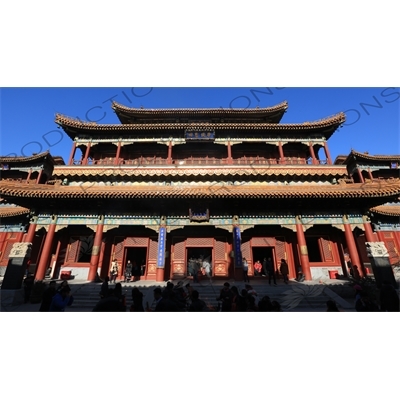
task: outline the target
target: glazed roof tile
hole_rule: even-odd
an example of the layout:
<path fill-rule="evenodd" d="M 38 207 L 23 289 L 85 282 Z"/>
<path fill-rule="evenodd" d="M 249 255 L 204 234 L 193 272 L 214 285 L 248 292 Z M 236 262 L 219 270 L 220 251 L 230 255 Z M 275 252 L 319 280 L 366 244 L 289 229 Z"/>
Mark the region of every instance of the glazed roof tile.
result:
<path fill-rule="evenodd" d="M 374 207 L 370 209 L 370 211 L 374 212 L 378 214 L 390 216 L 396 216 L 400 217 L 400 204 L 398 205 L 383 205 Z"/>
<path fill-rule="evenodd" d="M 358 152 L 352 149 L 350 153 L 347 157 L 346 162 L 353 156 L 362 159 L 374 161 L 400 161 L 400 155 L 372 155 L 368 153 L 364 153 Z"/>
<path fill-rule="evenodd" d="M 249 129 L 254 130 L 261 129 L 266 130 L 270 129 L 275 130 L 303 130 L 317 129 L 337 126 L 345 122 L 345 115 L 342 111 L 341 113 L 316 121 L 311 122 L 279 124 L 271 123 L 188 123 L 179 122 L 177 123 L 158 123 L 150 124 L 146 123 L 134 124 L 98 124 L 95 122 L 86 122 L 59 114 L 56 114 L 55 122 L 62 127 L 66 127 L 75 128 L 92 131 L 123 131 L 180 129 L 194 128 L 199 129 Z"/>
<path fill-rule="evenodd" d="M 31 211 L 30 210 L 26 208 L 18 206 L 1 206 L 0 209 L 0 218 L 3 218 L 17 216 L 27 214 Z"/>
<path fill-rule="evenodd" d="M 126 199 L 138 198 L 145 199 L 168 198 L 174 199 L 187 198 L 209 199 L 216 198 L 271 199 L 291 199 L 295 198 L 308 199 L 317 199 L 332 198 L 337 199 L 386 198 L 400 195 L 400 180 L 396 179 L 387 182 L 338 185 L 293 185 L 285 186 L 271 185 L 267 186 L 245 185 L 208 184 L 169 186 L 164 186 L 149 184 L 145 186 L 111 186 L 107 187 L 95 185 L 90 183 L 72 187 L 66 186 L 35 184 L 18 184 L 14 182 L 2 182 L 0 189 L 0 195 L 7 197 L 54 199 L 89 199 L 93 198 Z"/>
<path fill-rule="evenodd" d="M 142 115 L 174 114 L 213 114 L 243 114 L 241 113 L 250 114 L 266 114 L 278 111 L 285 111 L 288 107 L 287 100 L 274 106 L 262 108 L 255 108 L 251 109 L 247 108 L 226 108 L 228 109 L 220 108 L 160 108 L 156 109 L 136 108 L 127 107 L 114 101 L 111 106 L 117 113 L 121 111 L 135 115 L 137 114 Z"/>
<path fill-rule="evenodd" d="M 169 176 L 173 177 L 200 176 L 258 176 L 256 175 L 266 176 L 344 176 L 348 174 L 345 166 L 333 166 L 331 165 L 323 167 L 314 166 L 306 167 L 293 167 L 284 165 L 280 166 L 256 165 L 247 165 L 249 166 L 209 167 L 160 167 L 156 168 L 152 167 L 134 166 L 111 166 L 107 167 L 103 166 L 78 167 L 74 166 L 55 167 L 52 177 L 73 176 L 97 177 L 102 176 L 107 177 L 111 176 L 154 177 Z"/>
<path fill-rule="evenodd" d="M 39 160 L 46 157 L 46 156 L 50 155 L 50 151 L 47 151 L 40 153 L 29 156 L 14 156 L 10 157 L 4 156 L 0 156 L 0 162 L 3 163 L 7 163 L 7 164 L 15 162 L 21 163 L 22 162 L 29 162 Z"/>

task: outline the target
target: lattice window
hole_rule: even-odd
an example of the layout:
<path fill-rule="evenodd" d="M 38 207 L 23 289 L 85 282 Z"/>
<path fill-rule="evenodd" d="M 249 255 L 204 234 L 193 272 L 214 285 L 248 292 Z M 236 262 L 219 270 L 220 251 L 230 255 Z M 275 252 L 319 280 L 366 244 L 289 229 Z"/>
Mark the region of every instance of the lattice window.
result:
<path fill-rule="evenodd" d="M 185 258 L 185 242 L 179 242 L 174 245 L 174 260 L 184 260 Z"/>
<path fill-rule="evenodd" d="M 323 254 L 324 261 L 329 262 L 330 262 L 334 261 L 332 249 L 332 244 L 330 240 L 329 239 L 321 238 L 320 237 L 320 241 Z"/>
<path fill-rule="evenodd" d="M 68 246 L 68 253 L 66 258 L 66 262 L 75 262 L 76 260 L 79 249 L 79 245 L 80 243 L 79 238 L 75 237 L 71 237 L 70 240 L 70 242 Z"/>
<path fill-rule="evenodd" d="M 158 241 L 156 240 L 152 240 L 150 238 L 149 260 L 150 259 L 157 259 L 158 247 Z"/>
<path fill-rule="evenodd" d="M 186 246 L 188 247 L 193 246 L 203 246 L 212 247 L 213 245 L 213 238 L 188 238 L 186 242 Z"/>
<path fill-rule="evenodd" d="M 10 243 L 7 243 L 7 244 L 3 253 L 1 256 L 1 260 L 5 260 L 9 258 L 8 257 L 14 243 L 14 241 Z"/>
<path fill-rule="evenodd" d="M 388 251 L 390 260 L 395 262 L 399 260 L 399 255 L 397 250 L 395 241 L 393 240 L 387 240 L 385 243 L 386 246 Z"/>
<path fill-rule="evenodd" d="M 142 237 L 127 237 L 125 241 L 125 246 L 132 246 L 143 247 L 147 247 L 148 243 L 148 238 Z"/>
<path fill-rule="evenodd" d="M 114 258 L 118 260 L 122 260 L 123 256 L 123 251 L 124 247 L 123 242 L 122 242 L 115 244 L 114 253 Z"/>
<path fill-rule="evenodd" d="M 215 244 L 215 259 L 218 260 L 225 260 L 226 253 L 225 250 L 225 242 L 217 241 L 216 239 Z"/>
<path fill-rule="evenodd" d="M 393 238 L 393 236 L 392 232 L 387 232 L 383 231 L 382 234 L 383 232 L 383 237 L 386 238 Z"/>
<path fill-rule="evenodd" d="M 287 258 L 285 244 L 284 238 L 283 237 L 283 241 L 276 239 L 276 241 L 275 248 L 278 267 L 280 266 L 280 263 L 281 259 L 285 259 L 287 262 Z"/>
<path fill-rule="evenodd" d="M 259 247 L 271 247 L 275 246 L 275 238 L 268 238 L 264 237 L 260 238 L 256 237 L 254 238 L 252 238 L 251 241 L 252 246 Z"/>

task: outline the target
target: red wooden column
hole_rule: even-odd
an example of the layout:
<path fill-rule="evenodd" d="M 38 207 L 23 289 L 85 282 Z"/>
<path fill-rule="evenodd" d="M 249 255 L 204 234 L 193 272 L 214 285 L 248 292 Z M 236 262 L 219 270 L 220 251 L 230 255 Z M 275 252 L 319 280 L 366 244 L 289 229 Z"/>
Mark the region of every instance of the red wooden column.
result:
<path fill-rule="evenodd" d="M 324 143 L 324 149 L 327 160 L 327 163 L 330 165 L 332 165 L 332 161 L 329 150 L 328 145 L 326 140 Z"/>
<path fill-rule="evenodd" d="M 38 174 L 38 176 L 36 180 L 36 184 L 39 184 L 41 177 L 43 169 L 41 169 Z"/>
<path fill-rule="evenodd" d="M 278 143 L 279 154 L 280 160 L 279 159 L 279 164 L 285 164 L 285 158 L 284 156 L 282 143 L 280 140 Z"/>
<path fill-rule="evenodd" d="M 371 181 L 375 180 L 374 179 L 370 168 L 368 168 L 368 173 Z"/>
<path fill-rule="evenodd" d="M 357 168 L 357 172 L 359 176 L 360 180 L 361 183 L 365 183 L 364 177 L 363 176 L 361 171 L 357 166 L 356 170 Z"/>
<path fill-rule="evenodd" d="M 53 214 L 52 220 L 49 226 L 48 230 L 43 247 L 38 267 L 36 271 L 35 280 L 38 281 L 42 281 L 45 276 L 46 270 L 48 267 L 49 262 L 54 238 L 56 225 L 57 221 L 57 217 Z"/>
<path fill-rule="evenodd" d="M 360 260 L 357 249 L 352 230 L 350 224 L 348 220 L 348 216 L 344 214 L 343 218 L 343 222 L 345 231 L 345 236 L 348 249 L 352 265 L 353 266 L 357 266 L 357 269 L 361 277 L 365 276 L 364 275 L 363 271 L 363 267 Z"/>
<path fill-rule="evenodd" d="M 121 149 L 121 141 L 119 141 L 118 144 L 116 155 L 115 162 L 114 160 L 114 165 L 119 165 L 119 161 Z"/>
<path fill-rule="evenodd" d="M 315 165 L 319 164 L 318 163 L 318 160 L 316 158 L 313 146 L 311 142 L 309 144 L 309 148 L 312 159 L 312 163 Z"/>
<path fill-rule="evenodd" d="M 297 238 L 300 254 L 300 259 L 302 270 L 302 272 L 306 280 L 312 280 L 310 266 L 309 262 L 308 251 L 305 238 L 304 231 L 300 216 L 296 216 L 296 232 Z"/>
<path fill-rule="evenodd" d="M 33 216 L 30 221 L 30 223 L 28 231 L 26 236 L 24 242 L 33 243 L 34 238 L 35 236 L 35 232 L 36 230 L 38 217 L 37 216 Z"/>
<path fill-rule="evenodd" d="M 32 168 L 30 168 L 26 181 L 26 183 L 30 183 L 29 182 L 32 172 Z"/>
<path fill-rule="evenodd" d="M 91 146 L 91 142 L 89 142 L 86 149 L 85 155 L 83 160 L 82 165 L 87 165 L 88 161 L 89 154 Z"/>
<path fill-rule="evenodd" d="M 172 164 L 172 142 L 170 139 L 168 146 L 167 165 L 168 164 Z"/>
<path fill-rule="evenodd" d="M 100 253 L 102 242 L 104 222 L 104 216 L 99 216 L 98 222 L 92 250 L 89 272 L 88 277 L 88 281 L 93 282 L 95 281 L 97 271 L 99 263 Z"/>
<path fill-rule="evenodd" d="M 73 162 L 76 150 L 76 143 L 74 140 L 72 147 L 68 163 L 68 165 L 73 165 Z"/>
<path fill-rule="evenodd" d="M 23 237 L 25 233 L 26 232 L 19 232 L 16 239 L 16 242 L 23 242 Z"/>
<path fill-rule="evenodd" d="M 367 242 L 374 242 L 376 241 L 374 236 L 371 224 L 368 218 L 368 216 L 364 215 L 363 216 L 363 224 L 365 233 L 365 237 Z"/>
<path fill-rule="evenodd" d="M 232 153 L 231 144 L 229 140 L 227 142 L 227 150 L 228 154 L 227 163 L 229 164 L 233 164 Z"/>

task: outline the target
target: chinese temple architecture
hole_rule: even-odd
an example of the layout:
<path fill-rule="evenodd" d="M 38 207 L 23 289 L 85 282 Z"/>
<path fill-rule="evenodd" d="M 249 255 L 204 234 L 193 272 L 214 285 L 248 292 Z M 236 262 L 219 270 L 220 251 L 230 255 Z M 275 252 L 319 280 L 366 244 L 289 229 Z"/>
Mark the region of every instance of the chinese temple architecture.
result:
<path fill-rule="evenodd" d="M 361 276 L 369 273 L 370 266 L 364 242 L 384 241 L 393 264 L 399 263 L 400 247 L 400 156 L 376 156 L 351 150 L 350 155 L 338 156 L 333 162 L 327 142 L 346 119 L 343 113 L 312 122 L 280 123 L 289 105 L 285 102 L 272 107 L 249 109 L 158 109 L 130 108 L 113 102 L 112 108 L 120 120 L 120 124 L 99 124 L 56 115 L 55 121 L 72 141 L 70 157 L 66 162 L 46 152 L 26 157 L 1 157 L 0 212 L 0 269 L 6 269 L 10 249 L 15 242 L 32 242 L 31 270 L 40 281 L 50 269 L 53 279 L 66 272 L 78 279 L 91 281 L 108 275 L 112 260 L 117 259 L 121 279 L 128 259 L 144 268 L 140 279 L 158 281 L 187 278 L 189 259 L 208 259 L 212 267 L 212 277 L 242 280 L 242 257 L 247 258 L 250 276 L 254 275 L 253 263 L 269 256 L 278 271 L 282 258 L 288 262 L 291 279 L 301 272 L 307 280 L 331 277 L 332 272 L 345 276 L 356 268 Z"/>

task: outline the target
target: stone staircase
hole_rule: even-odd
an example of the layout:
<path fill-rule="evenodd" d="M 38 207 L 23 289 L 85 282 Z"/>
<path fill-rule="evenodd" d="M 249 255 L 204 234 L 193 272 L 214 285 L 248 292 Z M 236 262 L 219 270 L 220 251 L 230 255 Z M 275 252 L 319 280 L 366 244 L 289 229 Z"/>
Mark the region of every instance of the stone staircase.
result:
<path fill-rule="evenodd" d="M 340 297 L 330 289 L 328 285 L 324 285 L 316 283 L 309 283 L 305 284 L 292 281 L 287 285 L 280 282 L 277 286 L 271 286 L 266 282 L 251 282 L 251 284 L 258 295 L 258 301 L 265 295 L 270 297 L 271 301 L 276 300 L 281 304 L 283 311 L 293 311 L 297 312 L 314 311 L 325 311 L 327 300 L 335 300 L 339 308 L 346 311 L 354 309 L 353 305 Z M 65 311 L 91 311 L 100 298 L 99 294 L 102 283 L 74 283 L 70 282 L 70 284 L 74 298 L 74 304 Z M 122 283 L 123 294 L 126 296 L 128 310 L 132 303 L 131 296 L 132 287 L 136 287 L 144 294 L 143 303 L 145 307 L 147 302 L 150 306 L 154 300 L 153 293 L 154 288 L 159 287 L 163 287 L 167 284 L 163 282 L 138 281 L 140 282 Z M 190 282 L 194 289 L 198 290 L 201 298 L 210 306 L 217 308 L 218 304 L 217 298 L 223 286 L 224 281 L 212 281 L 204 280 L 198 284 L 194 284 Z M 238 282 L 230 281 L 231 286 L 236 286 L 240 292 L 244 287 L 244 282 Z M 113 284 L 108 287 L 113 288 Z"/>

